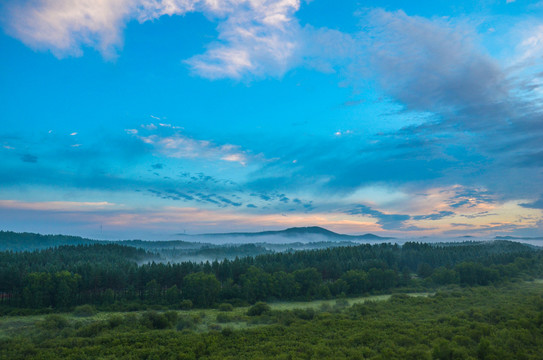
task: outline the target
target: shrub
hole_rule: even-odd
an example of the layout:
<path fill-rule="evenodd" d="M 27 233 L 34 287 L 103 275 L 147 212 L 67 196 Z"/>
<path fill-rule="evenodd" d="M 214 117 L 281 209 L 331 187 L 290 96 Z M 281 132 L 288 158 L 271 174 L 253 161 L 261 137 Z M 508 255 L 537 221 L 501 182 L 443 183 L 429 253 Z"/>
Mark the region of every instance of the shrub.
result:
<path fill-rule="evenodd" d="M 315 313 L 314 309 L 310 308 L 305 308 L 307 309 L 294 309 L 293 311 L 294 315 L 300 319 L 305 320 L 311 320 L 314 318 L 315 314 Z"/>
<path fill-rule="evenodd" d="M 222 313 L 218 313 L 216 317 L 216 321 L 219 323 L 226 323 L 231 321 L 231 317 L 229 315 Z"/>
<path fill-rule="evenodd" d="M 176 328 L 178 330 L 182 330 L 194 328 L 195 324 L 195 323 L 191 317 L 187 316 L 182 316 L 178 321 Z"/>
<path fill-rule="evenodd" d="M 164 315 L 168 320 L 169 322 L 172 326 L 177 323 L 178 319 L 178 313 L 175 311 L 167 311 Z"/>
<path fill-rule="evenodd" d="M 110 328 L 115 328 L 121 325 L 124 321 L 123 317 L 119 315 L 112 315 L 108 320 L 108 324 Z"/>
<path fill-rule="evenodd" d="M 271 309 L 269 305 L 264 302 L 257 302 L 256 304 L 249 308 L 248 312 L 247 313 L 248 316 L 259 316 L 265 313 L 270 312 Z"/>
<path fill-rule="evenodd" d="M 225 328 L 221 331 L 221 332 L 223 336 L 228 337 L 232 335 L 233 334 L 233 330 L 231 328 L 227 327 Z"/>
<path fill-rule="evenodd" d="M 84 326 L 81 328 L 76 332 L 77 336 L 86 337 L 94 337 L 97 335 L 109 326 L 105 321 L 96 321 Z"/>
<path fill-rule="evenodd" d="M 218 309 L 219 311 L 228 312 L 233 311 L 233 307 L 232 304 L 227 303 L 223 303 L 219 305 Z"/>
<path fill-rule="evenodd" d="M 56 314 L 52 314 L 47 316 L 40 322 L 37 324 L 42 328 L 48 330 L 59 330 L 64 328 L 69 325 L 67 319 L 60 315 Z"/>
<path fill-rule="evenodd" d="M 164 314 L 160 314 L 155 311 L 148 311 L 142 315 L 141 321 L 140 321 L 142 325 L 151 329 L 164 329 L 169 327 L 172 325 L 168 319 Z"/>

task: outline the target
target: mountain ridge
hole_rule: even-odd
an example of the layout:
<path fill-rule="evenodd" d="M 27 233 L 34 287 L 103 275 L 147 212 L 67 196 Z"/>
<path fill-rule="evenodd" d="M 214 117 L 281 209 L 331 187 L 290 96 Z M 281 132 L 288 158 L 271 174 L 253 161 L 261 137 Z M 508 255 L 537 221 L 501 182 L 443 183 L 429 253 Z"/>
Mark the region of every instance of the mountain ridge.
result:
<path fill-rule="evenodd" d="M 384 237 L 369 233 L 362 235 L 356 235 L 340 234 L 318 226 L 311 226 L 307 227 L 293 227 L 280 230 L 273 230 L 257 232 L 241 232 L 219 233 L 210 233 L 190 235 L 184 234 L 174 234 L 177 236 L 211 237 L 258 237 L 273 236 L 294 237 L 298 237 L 310 235 L 318 235 L 332 238 L 346 240 L 344 239 L 353 240 L 357 239 L 360 240 L 379 240 L 396 239 L 392 237 Z"/>

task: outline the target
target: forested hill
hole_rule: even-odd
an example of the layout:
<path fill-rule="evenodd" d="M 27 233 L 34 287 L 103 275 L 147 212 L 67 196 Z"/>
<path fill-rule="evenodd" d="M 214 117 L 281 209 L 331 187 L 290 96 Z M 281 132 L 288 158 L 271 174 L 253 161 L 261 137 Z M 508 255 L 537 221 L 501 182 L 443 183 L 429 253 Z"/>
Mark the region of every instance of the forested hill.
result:
<path fill-rule="evenodd" d="M 9 231 L 0 231 L 0 251 L 28 251 L 37 250 L 66 245 L 77 245 L 96 244 L 101 242 L 77 236 L 57 235 L 43 235 L 35 233 L 20 233 Z"/>
<path fill-rule="evenodd" d="M 348 235 L 336 233 L 320 227 L 299 227 L 276 231 L 270 231 L 251 233 L 227 233 L 192 235 L 177 234 L 184 240 L 155 241 L 133 240 L 122 240 L 116 241 L 94 240 L 77 236 L 57 235 L 43 235 L 35 233 L 20 233 L 9 231 L 0 231 L 0 251 L 32 251 L 67 245 L 104 244 L 112 243 L 145 249 L 150 251 L 169 252 L 176 250 L 166 257 L 171 257 L 181 254 L 199 255 L 200 250 L 209 255 L 210 249 L 214 249 L 218 253 L 232 254 L 237 246 L 240 255 L 255 255 L 268 252 L 262 247 L 268 246 L 275 250 L 284 251 L 290 248 L 304 248 L 304 244 L 315 243 L 315 247 L 331 246 L 352 244 L 356 241 L 365 241 L 374 242 L 390 240 L 394 238 L 382 237 L 373 234 L 357 235 Z M 240 246 L 240 244 L 258 243 L 262 248 L 253 251 L 249 246 Z M 278 247 L 277 245 L 289 243 L 293 246 Z M 244 239 L 241 243 L 238 239 Z M 271 243 L 266 243 L 267 239 Z"/>
<path fill-rule="evenodd" d="M 178 262 L 183 261 L 202 261 L 228 258 L 233 259 L 237 256 L 254 256 L 273 252 L 262 245 L 250 244 L 240 244 L 234 245 L 230 244 L 220 245 L 175 240 L 171 241 L 152 241 L 134 240 L 112 241 L 102 241 L 73 236 L 57 235 L 44 235 L 32 233 L 20 233 L 5 231 L 0 231 L 0 251 L 30 252 L 68 246 L 73 246 L 77 249 L 83 249 L 88 253 L 90 248 L 79 248 L 83 245 L 104 245 L 103 249 L 116 249 L 121 248 L 140 249 L 153 253 L 153 260 Z M 286 245 L 281 249 L 275 249 L 281 251 L 290 250 Z M 137 254 L 126 250 L 124 254 Z M 315 246 L 324 246 L 322 243 Z M 128 256 L 131 260 L 133 255 Z M 104 247 L 111 244 L 111 247 Z"/>
<path fill-rule="evenodd" d="M 160 304 L 179 307 L 184 300 L 199 307 L 209 307 L 222 302 L 245 304 L 257 301 L 326 298 L 389 291 L 394 288 L 420 289 L 436 285 L 458 284 L 463 285 L 487 285 L 517 278 L 543 275 L 543 250 L 537 247 L 506 241 L 495 241 L 486 243 L 436 244 L 407 243 L 402 246 L 395 244 L 370 244 L 314 250 L 268 254 L 210 262 L 155 263 L 152 254 L 141 249 L 113 244 L 101 244 L 70 246 L 31 252 L 0 252 L 0 306 L 31 308 L 65 308 L 85 303 L 122 308 L 130 305 L 138 308 L 147 304 Z"/>

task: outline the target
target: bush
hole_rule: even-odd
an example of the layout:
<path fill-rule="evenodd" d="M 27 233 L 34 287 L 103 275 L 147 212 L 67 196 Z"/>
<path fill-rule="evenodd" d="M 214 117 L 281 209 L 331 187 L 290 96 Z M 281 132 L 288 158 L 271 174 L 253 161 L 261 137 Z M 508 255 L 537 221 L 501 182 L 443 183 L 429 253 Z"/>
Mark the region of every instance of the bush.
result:
<path fill-rule="evenodd" d="M 76 332 L 77 336 L 86 337 L 94 337 L 97 335 L 109 326 L 105 321 L 95 321 L 81 328 Z"/>
<path fill-rule="evenodd" d="M 223 336 L 228 337 L 232 335 L 233 334 L 233 330 L 231 328 L 227 327 L 225 328 L 221 331 L 221 332 Z"/>
<path fill-rule="evenodd" d="M 178 322 L 178 313 L 175 311 L 167 311 L 164 315 L 168 320 L 169 322 L 172 326 Z"/>
<path fill-rule="evenodd" d="M 219 311 L 228 312 L 233 311 L 233 307 L 232 304 L 227 303 L 223 303 L 219 305 L 218 309 Z"/>
<path fill-rule="evenodd" d="M 87 317 L 95 315 L 97 313 L 96 309 L 93 305 L 89 305 L 88 304 L 84 305 L 78 306 L 74 309 L 73 314 L 74 316 L 83 317 Z"/>
<path fill-rule="evenodd" d="M 296 321 L 296 317 L 293 312 L 289 311 L 278 311 L 273 313 L 274 316 L 277 322 L 285 326 L 289 326 L 294 322 Z"/>
<path fill-rule="evenodd" d="M 264 302 L 258 302 L 250 308 L 249 309 L 247 313 L 248 316 L 259 316 L 263 314 L 271 311 L 271 309 L 269 305 Z"/>
<path fill-rule="evenodd" d="M 40 322 L 38 324 L 42 329 L 51 330 L 59 330 L 64 328 L 69 325 L 67 319 L 60 315 L 56 314 L 52 314 L 47 316 Z"/>
<path fill-rule="evenodd" d="M 297 308 L 299 309 L 294 309 L 293 312 L 296 317 L 303 320 L 311 320 L 315 317 L 315 313 L 314 309 L 310 308 L 302 309 Z"/>
<path fill-rule="evenodd" d="M 142 325 L 151 329 L 165 329 L 171 327 L 172 325 L 167 317 L 163 314 L 158 313 L 155 311 L 149 311 L 143 314 L 140 322 Z"/>
<path fill-rule="evenodd" d="M 178 321 L 176 328 L 177 330 L 181 330 L 190 329 L 195 327 L 195 323 L 192 317 L 186 316 L 182 316 Z"/>
<path fill-rule="evenodd" d="M 119 315 L 112 315 L 108 320 L 108 324 L 110 328 L 115 328 L 121 325 L 124 321 L 123 317 Z"/>
<path fill-rule="evenodd" d="M 221 313 L 218 313 L 216 317 L 216 321 L 219 323 L 226 323 L 231 321 L 231 317 L 229 315 Z"/>

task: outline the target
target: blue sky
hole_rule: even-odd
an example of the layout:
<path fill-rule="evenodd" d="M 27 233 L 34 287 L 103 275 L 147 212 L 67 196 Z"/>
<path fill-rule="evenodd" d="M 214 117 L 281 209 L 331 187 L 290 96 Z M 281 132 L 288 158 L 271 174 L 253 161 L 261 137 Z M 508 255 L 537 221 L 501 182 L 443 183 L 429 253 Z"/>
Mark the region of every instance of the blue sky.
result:
<path fill-rule="evenodd" d="M 167 238 L 184 231 L 191 233 L 270 230 L 294 226 L 320 225 L 342 233 L 374 233 L 396 236 L 543 235 L 543 112 L 543 1 L 417 1 L 177 0 L 7 0 L 0 5 L 0 124 L 0 229 L 73 234 L 101 238 Z"/>

